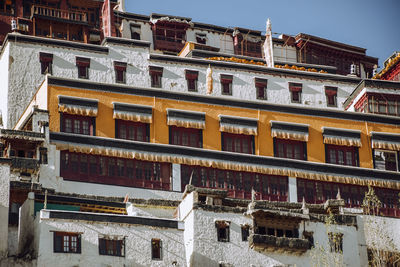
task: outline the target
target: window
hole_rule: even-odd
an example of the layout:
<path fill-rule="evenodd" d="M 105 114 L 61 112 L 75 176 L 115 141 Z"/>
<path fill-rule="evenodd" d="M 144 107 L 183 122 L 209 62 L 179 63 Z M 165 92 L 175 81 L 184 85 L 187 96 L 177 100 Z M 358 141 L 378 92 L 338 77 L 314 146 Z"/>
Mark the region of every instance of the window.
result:
<path fill-rule="evenodd" d="M 76 65 L 78 69 L 78 78 L 86 79 L 90 79 L 89 78 L 90 58 L 76 57 Z"/>
<path fill-rule="evenodd" d="M 41 74 L 45 74 L 47 73 L 52 74 L 52 68 L 53 54 L 46 53 L 40 52 L 39 57 L 39 58 L 41 65 Z"/>
<path fill-rule="evenodd" d="M 131 23 L 130 26 L 131 35 L 131 39 L 138 40 L 140 40 L 141 28 L 140 24 L 135 24 Z"/>
<path fill-rule="evenodd" d="M 151 241 L 152 261 L 153 260 L 161 260 L 162 252 L 162 244 L 160 239 L 154 239 L 154 237 Z"/>
<path fill-rule="evenodd" d="M 186 70 L 185 71 L 185 76 L 187 81 L 188 91 L 191 91 L 196 92 L 197 90 L 197 89 L 198 71 Z"/>
<path fill-rule="evenodd" d="M 225 151 L 235 152 L 239 153 L 254 154 L 254 135 L 234 134 L 222 132 L 221 134 L 222 136 L 222 150 Z"/>
<path fill-rule="evenodd" d="M 127 63 L 123 62 L 118 62 L 114 61 L 115 79 L 116 83 L 126 83 L 126 75 Z"/>
<path fill-rule="evenodd" d="M 219 242 L 229 242 L 230 237 L 230 233 L 229 228 L 230 222 L 226 221 L 216 221 L 215 223 L 217 231 L 217 238 Z"/>
<path fill-rule="evenodd" d="M 343 234 L 341 233 L 335 233 L 329 232 L 328 235 L 329 240 L 330 252 L 335 253 L 343 253 Z"/>
<path fill-rule="evenodd" d="M 102 237 L 104 238 L 99 238 L 99 254 L 101 255 L 116 256 L 124 257 L 125 255 L 125 240 L 124 238 L 120 239 L 116 238 Z"/>
<path fill-rule="evenodd" d="M 206 44 L 207 38 L 205 33 L 196 33 L 196 42 L 200 44 Z"/>
<path fill-rule="evenodd" d="M 199 129 L 187 128 L 172 126 L 170 126 L 170 144 L 176 145 L 187 146 L 191 147 L 202 148 L 202 130 Z"/>
<path fill-rule="evenodd" d="M 162 67 L 158 67 L 150 66 L 150 73 L 151 83 L 151 87 L 157 88 L 161 88 L 162 86 L 162 79 L 163 69 Z"/>
<path fill-rule="evenodd" d="M 62 151 L 60 163 L 61 166 L 60 175 L 66 180 L 116 185 L 163 190 L 170 190 L 170 185 L 171 165 L 168 163 L 164 163 L 109 157 L 98 156 Z"/>
<path fill-rule="evenodd" d="M 5 13 L 9 15 L 10 15 L 14 14 L 15 10 L 15 0 L 0 0 L 0 13 Z"/>
<path fill-rule="evenodd" d="M 396 151 L 376 150 L 374 150 L 374 165 L 375 169 L 386 170 L 393 171 L 397 171 L 399 170 L 398 165 L 398 152 Z"/>
<path fill-rule="evenodd" d="M 274 138 L 274 151 L 275 157 L 286 158 L 302 160 L 307 160 L 306 146 L 306 142 L 298 141 L 294 140 L 284 139 Z"/>
<path fill-rule="evenodd" d="M 356 147 L 346 146 L 330 145 L 326 145 L 326 159 L 327 163 L 352 166 L 359 166 L 358 159 L 358 148 Z"/>
<path fill-rule="evenodd" d="M 79 134 L 88 135 L 94 136 L 95 134 L 95 118 L 93 117 L 82 116 L 76 115 L 72 115 L 63 113 L 62 115 L 61 113 L 61 130 L 62 132 Z"/>
<path fill-rule="evenodd" d="M 248 241 L 249 233 L 249 225 L 242 225 L 241 227 L 241 231 L 242 241 Z"/>
<path fill-rule="evenodd" d="M 326 86 L 325 88 L 325 92 L 327 105 L 329 107 L 337 107 L 337 88 L 335 87 L 330 87 Z"/>
<path fill-rule="evenodd" d="M 302 83 L 289 83 L 289 89 L 291 96 L 291 103 L 301 103 Z"/>
<path fill-rule="evenodd" d="M 81 235 L 77 233 L 57 232 L 53 232 L 53 238 L 54 242 L 53 247 L 53 251 L 56 253 L 81 253 Z"/>
<path fill-rule="evenodd" d="M 116 138 L 130 140 L 136 141 L 149 142 L 149 124 L 145 123 L 128 121 L 122 120 L 116 120 Z"/>
<path fill-rule="evenodd" d="M 231 75 L 227 75 L 221 74 L 220 78 L 221 80 L 221 94 L 226 95 L 232 95 L 232 84 L 233 76 Z"/>
<path fill-rule="evenodd" d="M 267 80 L 265 79 L 255 78 L 255 85 L 256 89 L 257 99 L 266 100 L 267 100 Z"/>

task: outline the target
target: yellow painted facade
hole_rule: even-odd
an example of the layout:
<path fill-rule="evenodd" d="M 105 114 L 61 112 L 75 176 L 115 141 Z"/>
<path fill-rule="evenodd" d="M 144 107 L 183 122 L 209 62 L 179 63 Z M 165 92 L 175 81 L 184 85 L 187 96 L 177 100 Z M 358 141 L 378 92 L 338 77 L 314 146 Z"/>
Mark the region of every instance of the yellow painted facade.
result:
<path fill-rule="evenodd" d="M 58 109 L 58 95 L 98 99 L 98 114 L 96 118 L 96 136 L 115 138 L 115 122 L 113 118 L 113 102 L 153 106 L 153 122 L 150 126 L 150 142 L 168 144 L 169 142 L 167 119 L 167 108 L 202 112 L 206 112 L 206 126 L 203 132 L 203 149 L 221 150 L 221 142 L 219 126 L 219 115 L 225 115 L 258 119 L 258 134 L 255 138 L 255 155 L 274 156 L 273 141 L 271 134 L 270 121 L 309 124 L 309 136 L 307 144 L 307 160 L 314 162 L 325 162 L 325 146 L 323 142 L 322 127 L 329 127 L 361 131 L 361 141 L 362 145 L 359 149 L 359 155 L 360 167 L 373 168 L 372 151 L 370 138 L 370 132 L 387 132 L 400 134 L 400 126 L 351 120 L 329 118 L 325 117 L 315 117 L 307 115 L 282 113 L 261 110 L 240 108 L 182 101 L 161 98 L 147 97 L 117 93 L 61 87 L 48 85 L 48 107 L 50 119 L 50 131 L 60 131 L 60 115 Z"/>

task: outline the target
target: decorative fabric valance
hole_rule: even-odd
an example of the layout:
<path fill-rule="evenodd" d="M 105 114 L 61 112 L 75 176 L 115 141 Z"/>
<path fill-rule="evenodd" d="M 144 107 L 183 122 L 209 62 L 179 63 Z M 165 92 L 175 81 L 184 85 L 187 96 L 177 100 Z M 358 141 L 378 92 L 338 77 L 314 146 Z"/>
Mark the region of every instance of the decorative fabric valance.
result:
<path fill-rule="evenodd" d="M 135 105 L 123 103 L 119 103 L 113 102 L 114 107 L 113 116 L 114 119 L 118 119 L 137 122 L 148 123 L 152 123 L 152 106 Z"/>
<path fill-rule="evenodd" d="M 341 129 L 337 128 L 333 128 L 323 127 L 323 143 L 328 144 L 346 146 L 352 146 L 361 147 L 361 132 L 357 130 Z"/>
<path fill-rule="evenodd" d="M 383 149 L 400 151 L 400 134 L 385 133 L 375 132 L 371 132 L 371 138 L 372 148 L 377 149 Z"/>
<path fill-rule="evenodd" d="M 235 134 L 254 135 L 258 135 L 258 119 L 249 118 L 241 117 L 235 117 L 224 115 L 219 115 L 220 121 L 220 131 L 223 132 L 231 133 Z"/>
<path fill-rule="evenodd" d="M 167 109 L 167 124 L 171 126 L 183 127 L 186 128 L 205 129 L 205 113 L 203 112 L 197 112 L 181 110 L 171 109 Z"/>
<path fill-rule="evenodd" d="M 59 112 L 75 115 L 87 116 L 96 117 L 98 112 L 98 101 L 97 99 L 93 99 L 79 98 L 77 97 L 61 96 L 62 95 L 58 96 L 59 101 L 59 105 L 58 106 Z"/>
<path fill-rule="evenodd" d="M 290 123 L 286 122 L 271 121 L 271 134 L 273 138 L 288 139 L 293 140 L 304 141 L 308 141 L 308 135 L 309 137 L 308 131 L 309 125 L 305 124 Z"/>

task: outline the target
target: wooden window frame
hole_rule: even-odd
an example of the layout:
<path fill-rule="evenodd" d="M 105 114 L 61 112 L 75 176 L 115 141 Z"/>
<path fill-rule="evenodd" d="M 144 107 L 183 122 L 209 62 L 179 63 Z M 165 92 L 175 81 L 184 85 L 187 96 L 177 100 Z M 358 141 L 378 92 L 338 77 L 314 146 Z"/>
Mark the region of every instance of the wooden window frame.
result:
<path fill-rule="evenodd" d="M 61 151 L 60 156 L 60 175 L 66 180 L 123 186 L 139 188 L 144 188 L 168 191 L 170 190 L 171 164 L 167 163 L 154 162 L 112 157 L 84 154 L 65 151 Z"/>
<path fill-rule="evenodd" d="M 242 241 L 248 241 L 248 238 L 250 234 L 250 226 L 248 225 L 242 225 L 241 228 L 241 237 Z"/>
<path fill-rule="evenodd" d="M 153 238 L 151 240 L 151 259 L 154 260 L 162 260 L 162 241 L 161 239 Z"/>
<path fill-rule="evenodd" d="M 174 126 L 170 126 L 169 129 L 169 144 L 175 145 L 192 147 L 199 148 L 203 148 L 203 137 L 202 130 L 200 129 L 187 128 Z M 183 142 L 184 136 L 185 135 L 186 135 L 188 139 L 187 144 L 186 146 Z M 178 142 L 176 142 L 176 136 L 179 138 Z M 192 137 L 196 137 L 194 141 L 191 140 Z M 191 145 L 193 144 L 198 144 L 195 146 Z"/>
<path fill-rule="evenodd" d="M 325 91 L 327 106 L 330 107 L 337 107 L 337 87 L 325 86 Z"/>
<path fill-rule="evenodd" d="M 39 59 L 41 66 L 41 74 L 45 74 L 47 73 L 52 74 L 52 70 L 53 54 L 41 52 L 39 54 Z"/>
<path fill-rule="evenodd" d="M 67 253 L 80 254 L 81 252 L 81 234 L 77 233 L 65 232 L 53 232 L 53 252 L 56 253 Z M 76 247 L 72 245 L 75 243 L 72 239 L 73 237 L 76 238 Z M 55 245 L 60 242 L 59 247 Z M 65 237 L 68 237 L 66 241 Z"/>
<path fill-rule="evenodd" d="M 126 84 L 126 75 L 127 63 L 125 62 L 120 62 L 114 61 L 115 80 L 116 83 Z"/>
<path fill-rule="evenodd" d="M 378 168 L 382 170 L 394 171 L 399 172 L 400 170 L 399 153 L 398 151 L 379 149 L 373 149 L 373 157 L 374 169 L 378 169 L 377 167 L 376 152 L 387 153 L 394 154 L 395 156 L 395 165 L 396 163 L 395 169 L 387 167 L 387 163 L 386 160 L 384 161 L 385 167 L 385 169 Z"/>
<path fill-rule="evenodd" d="M 222 146 L 221 150 L 224 151 L 240 153 L 251 154 L 255 155 L 255 140 L 254 135 L 235 134 L 223 132 L 221 132 L 221 142 Z M 240 150 L 238 152 L 236 149 L 236 142 L 239 142 L 240 146 Z M 244 144 L 247 143 L 247 146 L 248 150 L 244 152 Z M 229 140 L 231 140 L 231 144 L 228 144 Z"/>
<path fill-rule="evenodd" d="M 78 57 L 76 57 L 76 64 L 78 71 L 78 78 L 85 79 L 89 79 L 89 76 L 90 60 L 91 62 L 90 58 Z"/>
<path fill-rule="evenodd" d="M 99 255 L 125 257 L 125 238 L 119 239 L 103 238 L 99 238 Z"/>
<path fill-rule="evenodd" d="M 60 113 L 60 126 L 61 132 L 65 132 L 69 133 L 80 134 L 86 135 L 95 136 L 95 117 L 84 116 L 67 114 L 65 113 Z M 86 134 L 84 131 L 84 126 L 85 122 L 87 123 L 88 127 L 88 131 Z M 68 121 L 70 121 L 71 125 L 71 131 L 69 131 L 69 125 Z M 79 122 L 79 133 L 76 127 Z"/>
<path fill-rule="evenodd" d="M 199 91 L 198 90 L 198 71 L 189 70 L 185 70 L 185 77 L 187 81 L 187 83 L 188 91 L 195 92 Z"/>
<path fill-rule="evenodd" d="M 222 74 L 220 75 L 221 87 L 221 95 L 232 95 L 233 80 L 233 76 L 231 75 Z"/>
<path fill-rule="evenodd" d="M 230 242 L 230 223 L 225 221 L 217 221 L 215 224 L 217 232 L 217 241 L 220 242 Z"/>
<path fill-rule="evenodd" d="M 267 94 L 267 87 L 268 81 L 267 79 L 255 78 L 256 97 L 257 99 L 262 100 L 266 100 L 268 99 Z"/>
<path fill-rule="evenodd" d="M 151 81 L 151 87 L 156 88 L 162 88 L 162 82 L 163 68 L 161 67 L 150 66 L 149 68 L 149 72 Z"/>
<path fill-rule="evenodd" d="M 115 130 L 116 130 L 115 134 L 116 138 L 121 139 L 137 141 L 145 142 L 149 142 L 150 140 L 150 125 L 147 123 L 128 121 L 116 119 L 115 122 Z M 141 129 L 142 135 L 142 139 L 139 139 L 138 133 L 140 128 Z M 125 137 L 123 134 L 123 130 L 125 127 Z M 134 138 L 129 138 L 132 137 Z"/>
<path fill-rule="evenodd" d="M 325 144 L 325 151 L 326 163 L 328 163 L 340 165 L 349 166 L 359 167 L 359 156 L 358 147 L 350 146 L 341 146 L 337 145 Z M 348 160 L 348 152 L 350 152 L 352 156 L 352 164 L 347 164 Z M 343 157 L 343 164 L 340 163 L 339 155 L 340 153 Z M 335 160 L 333 160 L 331 156 L 333 155 L 332 153 L 336 154 L 335 155 Z"/>
<path fill-rule="evenodd" d="M 228 197 L 244 199 L 251 199 L 252 193 L 252 188 L 256 191 L 256 199 L 272 201 L 287 201 L 288 197 L 288 178 L 285 176 L 274 176 L 255 173 L 235 171 L 221 170 L 213 168 L 199 167 L 197 166 L 181 165 L 181 184 L 182 192 L 191 179 L 191 184 L 197 187 L 228 190 Z"/>
<path fill-rule="evenodd" d="M 294 159 L 307 161 L 307 143 L 303 141 L 293 140 L 287 139 L 273 138 L 274 144 L 274 156 L 277 157 Z M 296 158 L 295 155 L 295 147 L 297 147 L 301 150 L 299 152 L 300 158 Z M 288 155 L 288 149 L 287 149 L 290 144 L 292 147 L 292 155 Z M 280 154 L 280 150 L 279 148 L 281 144 L 283 147 L 283 155 Z"/>
<path fill-rule="evenodd" d="M 290 94 L 291 103 L 302 103 L 302 84 L 300 83 L 294 83 L 290 82 L 289 84 L 289 88 Z"/>

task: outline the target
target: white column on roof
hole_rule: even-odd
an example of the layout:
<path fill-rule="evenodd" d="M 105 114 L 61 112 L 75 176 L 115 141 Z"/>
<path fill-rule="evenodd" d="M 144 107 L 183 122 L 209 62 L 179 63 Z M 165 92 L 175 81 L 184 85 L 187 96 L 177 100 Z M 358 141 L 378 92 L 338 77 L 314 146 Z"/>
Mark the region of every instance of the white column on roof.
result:
<path fill-rule="evenodd" d="M 173 191 L 180 192 L 181 192 L 181 165 L 179 164 L 172 164 L 172 185 Z"/>
<path fill-rule="evenodd" d="M 289 198 L 289 202 L 297 202 L 297 184 L 296 177 L 288 177 L 289 192 L 288 193 Z"/>

